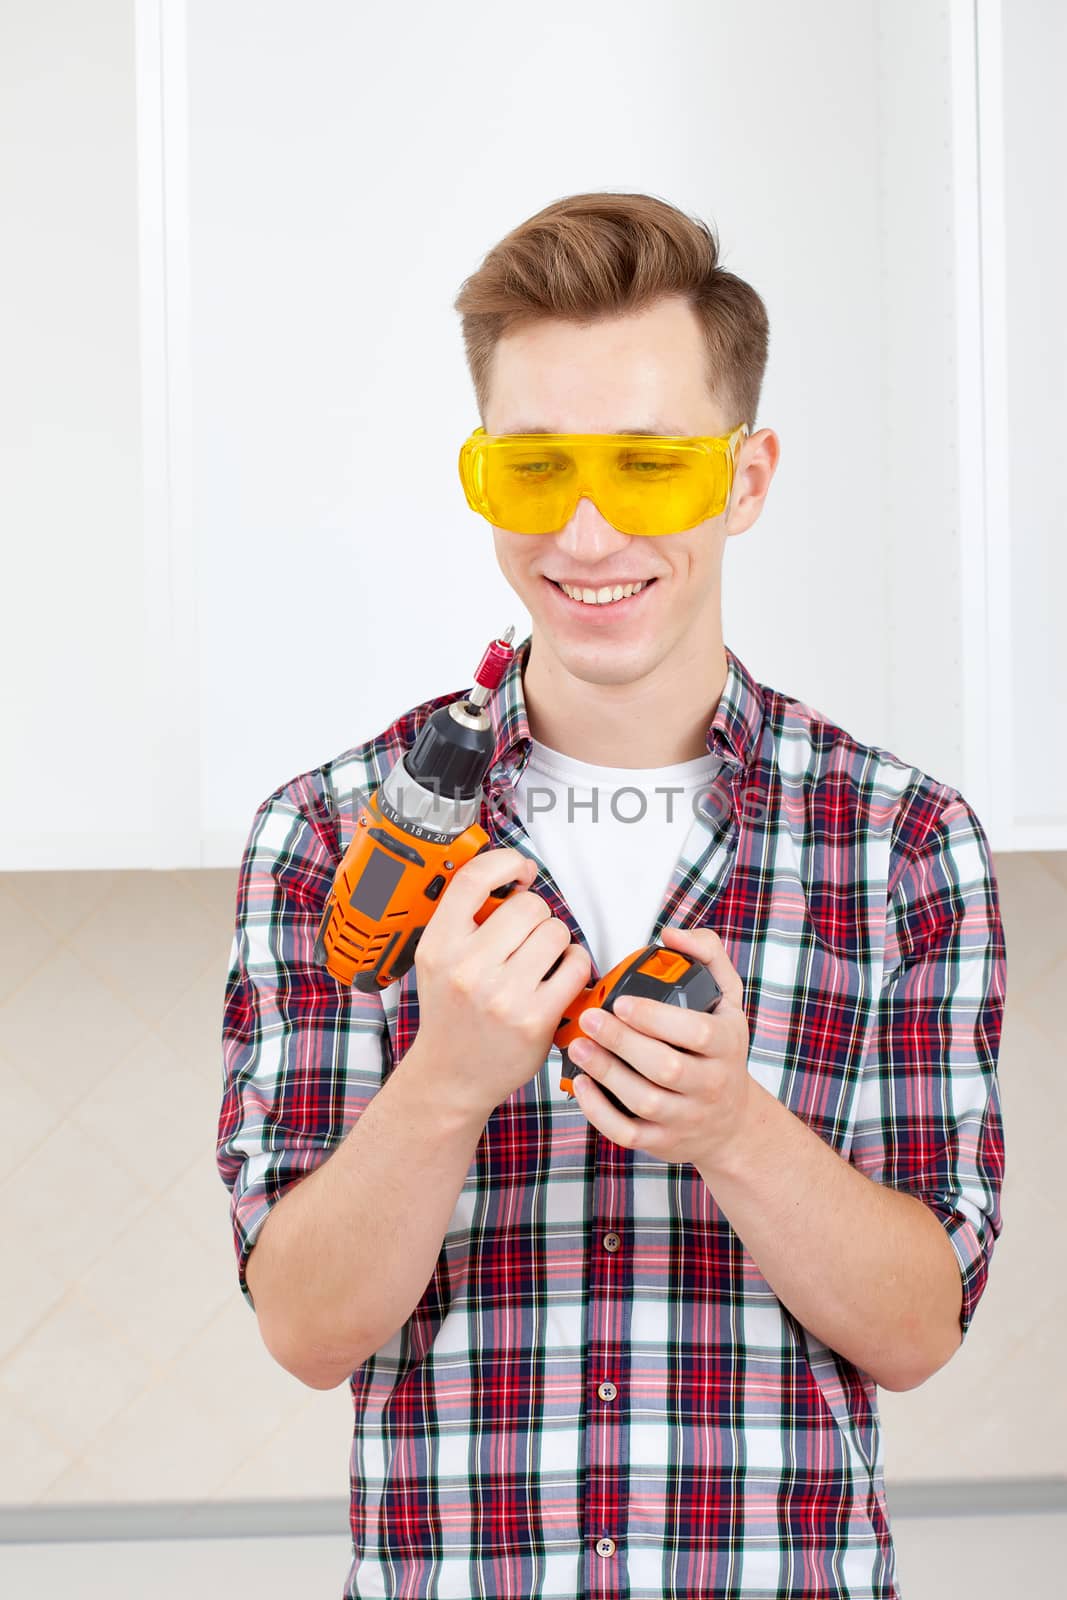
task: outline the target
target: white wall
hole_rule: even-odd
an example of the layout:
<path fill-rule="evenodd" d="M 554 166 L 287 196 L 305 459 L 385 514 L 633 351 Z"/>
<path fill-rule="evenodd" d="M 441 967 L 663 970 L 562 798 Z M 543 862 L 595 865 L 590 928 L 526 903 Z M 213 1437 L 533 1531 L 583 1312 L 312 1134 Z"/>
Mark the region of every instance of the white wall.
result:
<path fill-rule="evenodd" d="M 373 734 L 418 698 L 465 687 L 489 637 L 530 620 L 496 568 L 488 527 L 465 506 L 456 474 L 457 447 L 477 420 L 452 298 L 500 235 L 555 197 L 583 189 L 646 189 L 715 224 L 725 264 L 759 288 L 771 317 L 770 359 L 758 423 L 779 432 L 782 460 L 760 521 L 726 549 L 725 636 L 758 677 L 965 792 L 999 848 L 1067 844 L 1067 754 L 1046 732 L 1064 716 L 1067 659 L 1054 608 L 1063 580 L 1063 483 L 1049 470 L 1064 419 L 1063 331 L 1053 275 L 1062 256 L 1062 210 L 1047 203 L 1042 152 L 1063 141 L 1064 14 L 1048 0 L 875 0 L 767 1 L 757 12 L 701 0 L 664 0 L 652 28 L 639 0 L 552 1 L 472 28 L 450 7 L 365 8 L 340 0 L 115 0 L 89 8 L 45 0 L 6 22 L 0 61 L 0 210 L 13 225 L 0 260 L 0 328 L 13 357 L 0 388 L 0 511 L 19 597 L 2 648 L 11 701 L 3 759 L 34 780 L 10 786 L 0 865 L 11 868 L 236 865 L 254 808 L 271 789 Z M 999 236 L 993 175 L 1002 176 L 1009 248 Z M 1010 412 L 1009 455 L 999 469 L 997 420 Z M 990 117 L 990 84 L 1003 93 L 1002 125 Z M 408 427 L 419 430 L 420 459 L 411 467 Z M 994 143 L 978 161 L 979 126 Z"/>
<path fill-rule="evenodd" d="M 497 571 L 489 528 L 465 506 L 455 456 L 477 418 L 451 299 L 487 249 L 521 219 L 566 192 L 613 187 L 654 192 L 718 225 L 726 264 L 759 286 L 772 318 L 772 352 L 759 424 L 777 427 L 783 460 L 761 522 L 727 554 L 728 640 L 772 681 L 825 702 L 873 738 L 886 724 L 889 670 L 880 648 L 860 675 L 850 665 L 870 652 L 870 618 L 848 600 L 858 581 L 857 534 L 879 507 L 856 513 L 881 480 L 878 146 L 874 9 L 838 3 L 814 14 L 781 3 L 764 8 L 757 49 L 743 10 L 676 1 L 659 7 L 651 28 L 646 4 L 538 5 L 535 29 L 527 12 L 497 12 L 494 27 L 458 27 L 452 8 L 419 6 L 415 28 L 406 13 L 323 0 L 301 7 L 192 0 L 189 45 L 194 444 L 199 538 L 203 813 L 210 860 L 231 861 L 236 832 L 272 787 L 377 731 L 413 701 L 467 684 L 486 641 L 513 621 L 521 638 L 530 619 Z M 830 417 L 836 438 L 823 459 L 814 442 Z M 420 455 L 413 469 L 408 426 L 417 429 Z M 830 458 L 835 488 L 822 489 Z"/>

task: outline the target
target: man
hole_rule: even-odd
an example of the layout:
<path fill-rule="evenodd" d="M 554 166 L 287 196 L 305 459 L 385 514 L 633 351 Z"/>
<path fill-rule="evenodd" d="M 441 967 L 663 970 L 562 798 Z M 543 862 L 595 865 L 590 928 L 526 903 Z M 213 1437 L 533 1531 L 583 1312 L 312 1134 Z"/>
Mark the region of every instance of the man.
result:
<path fill-rule="evenodd" d="M 487 448 L 515 469 L 488 490 L 497 562 L 534 621 L 489 707 L 496 741 L 482 817 L 493 847 L 458 871 L 422 938 L 413 970 L 377 995 L 344 989 L 312 959 L 319 916 L 354 824 L 352 794 L 376 788 L 431 714 L 469 684 L 419 705 L 374 738 L 276 790 L 258 809 L 240 869 L 235 940 L 226 998 L 219 1170 L 231 1189 L 240 1283 L 275 1359 L 316 1388 L 350 1382 L 356 1419 L 351 1482 L 352 1561 L 345 1594 L 540 1597 L 898 1596 L 875 1388 L 914 1388 L 949 1360 L 973 1318 L 999 1231 L 1003 1149 L 997 1073 L 1006 959 L 992 862 L 983 829 L 962 795 L 754 678 L 721 638 L 721 572 L 725 542 L 757 521 L 779 460 L 775 433 L 752 429 L 767 350 L 766 316 L 756 291 L 721 269 L 709 230 L 648 195 L 578 195 L 551 205 L 496 246 L 458 300 Z M 570 998 L 629 951 L 657 940 L 706 962 L 724 992 L 714 1014 L 685 1013 L 648 1000 L 593 1021 L 573 1100 L 561 1092 L 553 1031 Z M 516 878 L 519 888 L 480 926 L 472 918 L 492 888 Z M 671 445 L 696 440 L 669 494 Z M 500 441 L 548 435 L 523 457 Z M 561 496 L 546 510 L 546 466 Z M 646 802 L 637 821 L 622 789 Z"/>

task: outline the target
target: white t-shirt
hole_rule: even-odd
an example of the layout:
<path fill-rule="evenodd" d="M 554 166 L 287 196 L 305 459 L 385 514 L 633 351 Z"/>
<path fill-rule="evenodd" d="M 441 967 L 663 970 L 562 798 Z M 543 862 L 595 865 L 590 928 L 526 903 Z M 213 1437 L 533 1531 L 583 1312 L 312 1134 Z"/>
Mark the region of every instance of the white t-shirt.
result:
<path fill-rule="evenodd" d="M 585 763 L 532 740 L 531 752 L 511 798 L 512 808 L 573 912 L 602 976 L 624 957 L 652 940 L 652 931 L 666 895 L 672 873 L 691 827 L 701 825 L 693 805 L 708 789 L 723 763 L 711 753 L 679 764 L 655 768 L 614 768 Z"/>

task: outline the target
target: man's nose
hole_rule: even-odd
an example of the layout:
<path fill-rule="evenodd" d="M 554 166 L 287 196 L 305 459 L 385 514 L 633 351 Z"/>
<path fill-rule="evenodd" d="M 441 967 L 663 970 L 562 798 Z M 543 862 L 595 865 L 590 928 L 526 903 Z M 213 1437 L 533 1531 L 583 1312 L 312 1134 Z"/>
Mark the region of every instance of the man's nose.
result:
<path fill-rule="evenodd" d="M 583 496 L 579 501 L 571 518 L 555 536 L 558 547 L 577 559 L 593 561 L 625 546 L 631 537 L 615 528 L 602 514 L 591 498 Z"/>

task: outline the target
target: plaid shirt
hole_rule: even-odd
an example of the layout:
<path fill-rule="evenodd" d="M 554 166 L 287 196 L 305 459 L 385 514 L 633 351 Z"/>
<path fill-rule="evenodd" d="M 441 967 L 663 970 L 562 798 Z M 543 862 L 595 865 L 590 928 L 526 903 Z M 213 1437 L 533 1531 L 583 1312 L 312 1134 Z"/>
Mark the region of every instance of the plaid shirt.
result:
<path fill-rule="evenodd" d="M 349 1377 L 356 1418 L 349 1487 L 353 1556 L 345 1596 L 626 1597 L 632 1600 L 773 1596 L 898 1597 L 875 1381 L 809 1332 L 774 1294 L 692 1163 L 670 1164 L 604 1139 L 559 1086 L 560 1052 L 553 1045 L 540 1072 L 490 1115 L 424 1294 L 405 1325 Z M 724 763 L 690 829 L 649 943 L 665 925 L 714 925 L 744 983 L 752 1075 L 867 1176 L 921 1197 L 945 1227 L 961 1271 L 964 1334 L 982 1293 L 1001 1220 L 1002 1129 L 996 1068 L 1007 970 L 993 865 L 983 829 L 963 796 L 881 749 L 862 744 L 806 705 L 758 683 L 727 648 L 728 675 L 706 741 Z M 413 1042 L 420 1022 L 414 970 L 373 996 L 341 985 L 312 960 L 315 931 L 363 794 L 377 787 L 435 709 L 469 692 L 469 683 L 406 712 L 379 735 L 277 789 L 257 808 L 241 864 L 223 1030 L 224 1080 L 216 1156 L 231 1202 L 240 1289 L 249 1252 L 271 1205 L 335 1149 Z M 535 889 L 584 945 L 582 933 L 506 797 L 530 750 L 521 676 L 531 640 L 526 636 L 489 706 L 496 742 L 480 818 L 493 846 L 515 845 L 538 862 Z"/>

